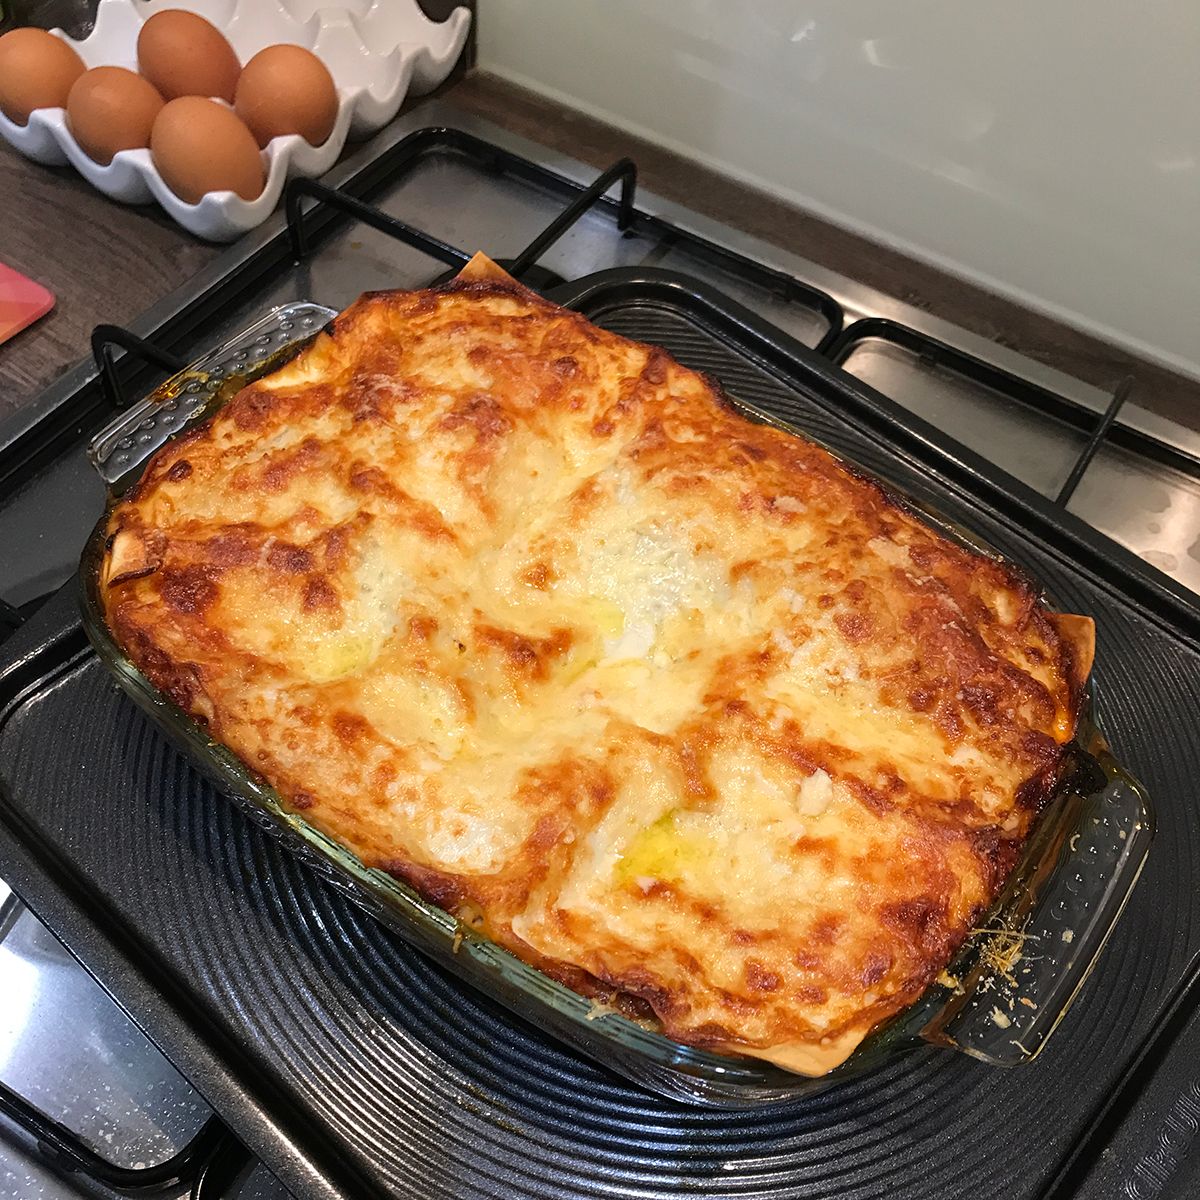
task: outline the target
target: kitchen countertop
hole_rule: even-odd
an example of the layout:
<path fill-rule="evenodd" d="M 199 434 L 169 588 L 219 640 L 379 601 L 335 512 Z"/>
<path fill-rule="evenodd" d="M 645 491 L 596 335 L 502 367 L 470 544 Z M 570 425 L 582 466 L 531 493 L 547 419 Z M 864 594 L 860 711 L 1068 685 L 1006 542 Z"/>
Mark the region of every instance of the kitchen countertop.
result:
<path fill-rule="evenodd" d="M 0 417 L 51 383 L 64 369 L 87 353 L 91 328 L 100 323 L 124 324 L 195 272 L 215 254 L 218 248 L 197 241 L 177 226 L 155 206 L 130 207 L 113 202 L 94 189 L 70 167 L 47 167 L 34 163 L 0 141 L 0 211 L 4 212 L 0 241 L 0 260 L 49 288 L 57 297 L 54 311 L 0 347 Z"/>
<path fill-rule="evenodd" d="M 1200 384 L 920 263 L 591 118 L 477 71 L 445 86 L 438 94 L 458 107 L 600 168 L 627 153 L 638 162 L 640 180 L 652 191 L 782 247 L 1093 384 L 1110 388 L 1125 374 L 1134 373 L 1139 403 L 1185 424 L 1200 428 Z M 48 168 L 31 162 L 0 143 L 0 211 L 4 212 L 0 260 L 49 287 L 58 299 L 53 312 L 0 348 L 0 418 L 20 406 L 88 352 L 88 338 L 94 324 L 128 322 L 210 260 L 221 247 L 200 242 L 173 224 L 155 207 L 128 207 L 106 199 L 69 168 Z"/>

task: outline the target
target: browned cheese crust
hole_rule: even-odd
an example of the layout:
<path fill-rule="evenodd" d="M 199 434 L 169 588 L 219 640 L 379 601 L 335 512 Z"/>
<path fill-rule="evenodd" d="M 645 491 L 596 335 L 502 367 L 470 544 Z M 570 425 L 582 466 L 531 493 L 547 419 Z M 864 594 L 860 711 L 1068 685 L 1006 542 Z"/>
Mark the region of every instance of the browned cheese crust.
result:
<path fill-rule="evenodd" d="M 656 349 L 611 334 L 527 291 L 480 257 L 454 282 L 427 290 L 364 295 L 290 364 L 243 390 L 212 419 L 157 453 L 134 492 L 113 511 L 102 584 L 106 617 L 116 638 L 151 681 L 274 786 L 312 824 L 448 910 L 474 916 L 500 945 L 586 993 L 619 992 L 649 1006 L 670 1038 L 819 1074 L 844 1059 L 874 1025 L 910 1004 L 937 975 L 1002 885 L 1039 807 L 1058 783 L 1092 655 L 1092 622 L 1047 611 L 1029 583 L 1003 564 L 963 549 L 809 441 L 738 416 L 713 383 Z"/>

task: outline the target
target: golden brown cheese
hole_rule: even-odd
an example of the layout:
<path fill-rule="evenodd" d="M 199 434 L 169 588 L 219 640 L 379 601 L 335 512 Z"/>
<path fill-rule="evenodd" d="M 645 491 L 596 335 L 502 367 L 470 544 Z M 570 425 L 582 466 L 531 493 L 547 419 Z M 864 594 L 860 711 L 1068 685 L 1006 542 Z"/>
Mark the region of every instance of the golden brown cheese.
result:
<path fill-rule="evenodd" d="M 673 1039 L 820 1074 L 845 1058 L 874 1025 L 910 1004 L 942 968 L 999 889 L 1064 762 L 1091 657 L 1091 621 L 1047 612 L 1029 584 L 1002 564 L 964 550 L 808 441 L 739 417 L 712 383 L 658 350 L 608 333 L 532 294 L 481 258 L 444 287 L 364 296 L 289 365 L 245 389 L 213 418 L 156 454 L 135 491 L 114 510 L 103 582 L 108 623 L 147 677 L 269 781 L 306 820 L 451 911 L 480 915 L 491 938 L 581 991 L 638 997 Z"/>

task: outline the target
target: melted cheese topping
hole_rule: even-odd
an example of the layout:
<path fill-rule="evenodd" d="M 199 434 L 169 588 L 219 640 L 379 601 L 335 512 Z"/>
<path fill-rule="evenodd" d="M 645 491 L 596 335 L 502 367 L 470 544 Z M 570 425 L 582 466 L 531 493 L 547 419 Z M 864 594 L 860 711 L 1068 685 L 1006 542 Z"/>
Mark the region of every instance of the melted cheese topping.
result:
<path fill-rule="evenodd" d="M 104 576 L 107 617 L 117 638 L 151 680 L 265 777 L 308 821 L 450 910 L 481 915 L 490 937 L 582 991 L 634 996 L 672 1038 L 819 1073 L 842 1061 L 875 1024 L 911 1003 L 941 969 L 998 890 L 1061 766 L 1090 660 L 1090 621 L 1055 616 L 1007 567 L 956 546 L 812 443 L 739 417 L 710 383 L 657 350 L 604 332 L 520 287 L 482 259 L 437 289 L 365 296 L 287 367 L 245 389 L 214 418 L 157 454 L 134 493 L 114 510 Z"/>

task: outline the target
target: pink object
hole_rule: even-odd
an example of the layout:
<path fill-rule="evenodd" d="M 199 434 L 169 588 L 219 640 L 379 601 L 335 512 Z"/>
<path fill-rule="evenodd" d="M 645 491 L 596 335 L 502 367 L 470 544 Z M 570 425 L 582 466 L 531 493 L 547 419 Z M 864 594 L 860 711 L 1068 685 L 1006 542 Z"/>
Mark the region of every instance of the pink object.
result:
<path fill-rule="evenodd" d="M 50 311 L 56 302 L 54 296 L 44 287 L 0 262 L 0 343 L 4 342 Z"/>

